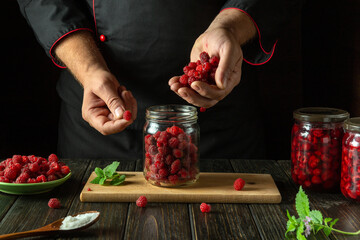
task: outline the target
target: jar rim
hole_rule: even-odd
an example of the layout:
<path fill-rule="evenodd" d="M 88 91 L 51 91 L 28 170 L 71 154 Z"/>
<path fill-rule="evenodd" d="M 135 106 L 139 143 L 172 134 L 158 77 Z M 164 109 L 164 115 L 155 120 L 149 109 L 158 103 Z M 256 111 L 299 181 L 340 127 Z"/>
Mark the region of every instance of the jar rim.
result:
<path fill-rule="evenodd" d="M 188 105 L 174 104 L 169 104 L 167 105 L 157 105 L 151 106 L 146 109 L 146 119 L 149 120 L 159 121 L 166 122 L 181 122 L 196 121 L 197 119 L 197 108 L 193 106 Z"/>
<path fill-rule="evenodd" d="M 355 118 L 350 118 L 346 120 L 345 119 L 344 125 L 344 129 L 350 131 L 360 132 L 360 117 L 353 117 Z"/>
<path fill-rule="evenodd" d="M 300 108 L 294 111 L 293 114 L 294 119 L 301 120 L 299 121 L 320 122 L 342 122 L 347 119 L 348 119 L 350 114 L 346 111 L 341 109 L 334 108 L 320 107 L 308 107 L 304 108 Z"/>

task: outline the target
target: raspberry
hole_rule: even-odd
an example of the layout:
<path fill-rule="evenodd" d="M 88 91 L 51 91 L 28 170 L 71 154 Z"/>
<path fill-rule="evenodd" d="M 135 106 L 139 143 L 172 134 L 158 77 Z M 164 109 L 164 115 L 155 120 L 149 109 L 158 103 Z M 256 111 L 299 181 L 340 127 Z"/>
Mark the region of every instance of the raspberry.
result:
<path fill-rule="evenodd" d="M 3 176 L 0 177 L 0 182 L 4 182 L 9 183 L 10 182 L 9 179 Z"/>
<path fill-rule="evenodd" d="M 202 65 L 201 60 L 197 60 L 196 64 L 199 65 L 201 65 L 201 63 Z"/>
<path fill-rule="evenodd" d="M 43 175 L 41 175 L 37 177 L 36 180 L 38 182 L 47 182 L 47 178 Z"/>
<path fill-rule="evenodd" d="M 194 76 L 194 73 L 197 72 L 193 69 L 192 69 L 188 71 L 187 75 L 190 77 Z"/>
<path fill-rule="evenodd" d="M 175 174 L 179 171 L 181 167 L 181 163 L 179 159 L 175 160 L 171 165 L 171 174 Z"/>
<path fill-rule="evenodd" d="M 202 107 L 200 107 L 200 112 L 205 112 L 206 110 L 206 108 Z"/>
<path fill-rule="evenodd" d="M 189 77 L 188 82 L 187 82 L 189 86 L 195 81 L 196 81 L 198 80 L 194 77 Z"/>
<path fill-rule="evenodd" d="M 48 161 L 51 162 L 58 162 L 58 158 L 55 154 L 51 154 L 50 156 L 49 154 Z"/>
<path fill-rule="evenodd" d="M 13 163 L 17 163 L 22 164 L 23 163 L 22 158 L 22 156 L 20 155 L 13 155 L 12 159 Z"/>
<path fill-rule="evenodd" d="M 61 207 L 61 203 L 60 203 L 59 199 L 55 198 L 51 198 L 48 203 L 48 205 L 51 209 L 52 208 L 56 209 Z"/>
<path fill-rule="evenodd" d="M 58 163 L 56 162 L 52 162 L 50 165 L 50 169 L 53 169 L 55 171 L 59 171 L 60 169 L 60 167 Z"/>
<path fill-rule="evenodd" d="M 15 180 L 17 176 L 18 170 L 17 168 L 11 165 L 9 166 L 6 168 L 5 168 L 4 172 L 4 176 L 10 180 Z"/>
<path fill-rule="evenodd" d="M 35 178 L 29 178 L 27 181 L 27 183 L 38 183 Z"/>
<path fill-rule="evenodd" d="M 158 173 L 160 173 L 158 174 L 162 177 L 167 177 L 169 173 L 167 169 L 165 168 L 161 168 Z"/>
<path fill-rule="evenodd" d="M 244 187 L 245 183 L 245 181 L 243 179 L 239 178 L 237 179 L 236 179 L 233 185 L 234 189 L 238 191 L 239 191 Z"/>
<path fill-rule="evenodd" d="M 174 185 L 178 183 L 178 176 L 176 175 L 170 175 L 168 178 L 169 181 L 173 184 L 174 184 Z"/>
<path fill-rule="evenodd" d="M 185 74 L 181 76 L 179 80 L 180 83 L 184 85 L 187 85 L 189 76 Z"/>
<path fill-rule="evenodd" d="M 147 198 L 144 196 L 140 196 L 136 201 L 136 205 L 139 207 L 145 207 L 147 204 Z"/>
<path fill-rule="evenodd" d="M 207 213 L 211 211 L 211 205 L 210 204 L 202 203 L 201 202 L 200 208 L 201 212 L 206 213 Z"/>
<path fill-rule="evenodd" d="M 36 163 L 33 163 L 29 164 L 29 169 L 30 171 L 35 173 L 39 171 L 40 169 L 40 165 L 39 167 L 38 163 L 34 162 Z"/>
<path fill-rule="evenodd" d="M 49 175 L 48 174 L 47 180 L 49 181 L 53 181 L 59 179 L 53 174 Z"/>
<path fill-rule="evenodd" d="M 26 183 L 28 180 L 30 176 L 28 176 L 30 175 L 26 173 L 22 173 L 17 177 L 15 182 L 18 183 Z"/>
<path fill-rule="evenodd" d="M 132 113 L 128 110 L 126 110 L 123 114 L 123 119 L 127 120 L 125 121 L 130 121 L 132 118 Z"/>
<path fill-rule="evenodd" d="M 208 62 L 206 62 L 202 64 L 202 71 L 205 72 L 209 72 L 210 71 L 212 67 L 210 63 Z"/>
<path fill-rule="evenodd" d="M 217 67 L 219 62 L 219 58 L 215 56 L 211 57 L 209 60 L 210 64 L 214 67 Z"/>
<path fill-rule="evenodd" d="M 92 189 L 90 188 L 88 188 L 87 191 L 92 191 Z"/>
<path fill-rule="evenodd" d="M 197 66 L 198 65 L 194 62 L 190 62 L 188 65 L 188 67 L 192 68 L 190 69 L 195 69 Z"/>
<path fill-rule="evenodd" d="M 61 172 L 64 176 L 65 175 L 69 174 L 70 170 L 71 169 L 67 166 L 62 166 L 61 168 Z"/>
<path fill-rule="evenodd" d="M 201 64 L 202 63 L 208 62 L 210 57 L 209 56 L 207 52 L 202 52 L 200 55 Z"/>
<path fill-rule="evenodd" d="M 165 159 L 165 163 L 170 166 L 174 160 L 173 156 L 169 154 L 170 155 L 167 155 Z"/>
<path fill-rule="evenodd" d="M 179 146 L 179 140 L 175 137 L 173 137 L 169 139 L 168 143 L 171 148 L 177 148 L 178 144 Z"/>
<path fill-rule="evenodd" d="M 29 163 L 29 158 L 26 156 L 22 156 L 22 162 L 25 163 Z"/>
<path fill-rule="evenodd" d="M 195 70 L 198 72 L 201 72 L 203 70 L 202 65 L 198 65 Z"/>
<path fill-rule="evenodd" d="M 166 133 L 167 132 L 173 135 L 174 136 L 176 136 L 182 133 L 184 133 L 183 129 L 179 128 L 181 127 L 176 126 L 172 126 L 172 127 L 166 129 Z"/>
<path fill-rule="evenodd" d="M 183 69 L 184 74 L 187 75 L 188 71 L 190 71 L 192 68 L 188 66 L 185 66 Z"/>

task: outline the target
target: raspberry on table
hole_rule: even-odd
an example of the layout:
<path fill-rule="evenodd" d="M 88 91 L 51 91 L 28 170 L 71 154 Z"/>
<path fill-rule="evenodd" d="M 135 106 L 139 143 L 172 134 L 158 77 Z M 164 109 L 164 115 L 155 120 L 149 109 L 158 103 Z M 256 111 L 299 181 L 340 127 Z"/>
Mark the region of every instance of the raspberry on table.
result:
<path fill-rule="evenodd" d="M 201 212 L 206 213 L 207 213 L 211 211 L 211 205 L 210 204 L 202 203 L 201 202 L 200 208 Z"/>
<path fill-rule="evenodd" d="M 245 183 L 245 181 L 243 179 L 239 178 L 237 179 L 236 179 L 233 185 L 234 189 L 238 191 L 239 191 L 244 187 Z"/>
<path fill-rule="evenodd" d="M 51 209 L 52 208 L 56 209 L 61 207 L 61 203 L 60 203 L 59 199 L 55 198 L 51 198 L 48 203 L 48 205 Z"/>
<path fill-rule="evenodd" d="M 139 207 L 145 207 L 147 204 L 147 198 L 144 196 L 140 196 L 136 201 L 136 205 Z"/>
<path fill-rule="evenodd" d="M 128 110 L 126 110 L 123 114 L 123 119 L 127 120 L 125 121 L 130 121 L 132 117 L 132 113 Z"/>

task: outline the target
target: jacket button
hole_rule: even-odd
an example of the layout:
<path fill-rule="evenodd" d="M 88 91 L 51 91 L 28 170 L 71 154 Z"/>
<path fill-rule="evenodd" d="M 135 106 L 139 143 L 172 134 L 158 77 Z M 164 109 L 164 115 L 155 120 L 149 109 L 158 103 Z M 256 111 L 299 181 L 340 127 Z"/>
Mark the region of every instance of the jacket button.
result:
<path fill-rule="evenodd" d="M 100 41 L 105 42 L 106 40 L 106 36 L 102 34 L 103 35 L 100 35 L 99 39 L 100 37 Z"/>

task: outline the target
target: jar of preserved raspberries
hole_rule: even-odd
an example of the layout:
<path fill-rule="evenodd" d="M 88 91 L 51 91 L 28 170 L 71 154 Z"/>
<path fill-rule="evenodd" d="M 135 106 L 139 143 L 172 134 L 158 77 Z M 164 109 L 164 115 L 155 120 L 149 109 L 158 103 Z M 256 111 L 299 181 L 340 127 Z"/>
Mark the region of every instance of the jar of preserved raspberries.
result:
<path fill-rule="evenodd" d="M 154 185 L 166 187 L 173 187 L 195 183 L 199 175 L 199 153 L 198 148 L 200 131 L 197 122 L 197 110 L 194 106 L 180 105 L 161 105 L 149 107 L 146 111 L 146 122 L 144 128 L 144 176 L 147 181 Z"/>
<path fill-rule="evenodd" d="M 349 113 L 343 110 L 330 108 L 311 107 L 313 108 L 302 108 L 294 111 L 293 116 L 295 121 L 292 129 L 291 140 L 291 158 L 292 162 L 291 169 L 292 178 L 294 182 L 310 190 L 323 191 L 339 190 L 342 141 L 344 132 L 343 127 L 343 122 L 349 117 Z"/>
<path fill-rule="evenodd" d="M 356 201 L 360 201 L 360 117 L 355 118 L 351 118 L 346 120 L 344 124 L 345 132 L 343 139 L 342 154 L 341 176 L 341 180 L 340 187 L 341 191 L 345 197 L 356 200 Z"/>

